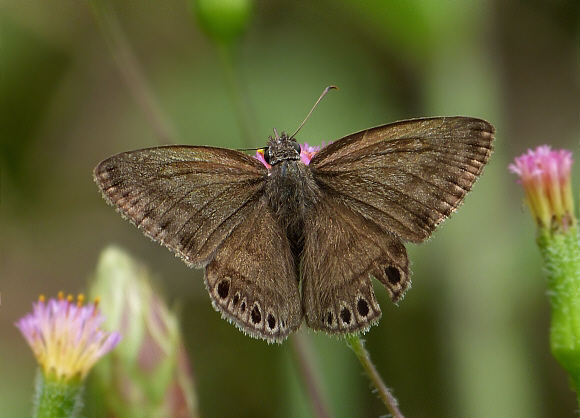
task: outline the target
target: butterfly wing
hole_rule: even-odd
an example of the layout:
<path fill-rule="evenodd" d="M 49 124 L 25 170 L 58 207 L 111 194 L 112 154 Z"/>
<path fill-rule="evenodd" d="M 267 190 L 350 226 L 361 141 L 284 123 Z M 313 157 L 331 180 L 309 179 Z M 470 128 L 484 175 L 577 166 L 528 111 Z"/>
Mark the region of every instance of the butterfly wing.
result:
<path fill-rule="evenodd" d="M 305 223 L 305 239 L 302 263 L 302 282 L 303 304 L 307 325 L 311 328 L 337 334 L 353 333 L 366 330 L 380 318 L 381 310 L 375 298 L 370 274 L 380 280 L 387 288 L 392 299 L 396 301 L 401 297 L 410 283 L 409 276 L 409 265 L 406 250 L 401 240 L 391 233 L 382 229 L 342 203 L 335 201 L 335 196 L 328 192 L 318 203 Z"/>
<path fill-rule="evenodd" d="M 265 199 L 261 199 L 244 222 L 239 225 L 219 248 L 215 258 L 206 268 L 206 285 L 212 297 L 214 307 L 221 312 L 223 316 L 247 334 L 274 342 L 281 342 L 292 332 L 298 329 L 302 320 L 302 313 L 298 280 L 294 261 L 287 236 L 274 217 Z"/>
<path fill-rule="evenodd" d="M 94 178 L 105 199 L 149 237 L 163 244 L 182 258 L 187 264 L 197 267 L 205 266 L 214 255 L 216 249 L 239 223 L 251 212 L 257 198 L 262 192 L 267 171 L 263 165 L 251 157 L 239 152 L 220 148 L 183 146 L 165 146 L 121 153 L 104 160 L 95 168 Z"/>
<path fill-rule="evenodd" d="M 310 327 L 340 334 L 364 330 L 379 319 L 380 310 L 374 298 L 369 274 L 378 279 L 387 289 L 392 300 L 397 303 L 411 283 L 407 254 L 402 241 L 422 242 L 431 235 L 436 226 L 458 208 L 491 155 L 494 129 L 488 122 L 474 118 L 450 117 L 410 120 L 374 128 L 350 135 L 324 148 L 314 156 L 309 166 L 323 196 L 305 225 L 305 241 L 302 268 L 304 309 L 307 323 Z"/>
<path fill-rule="evenodd" d="M 236 151 L 211 147 L 167 146 L 122 153 L 106 159 L 95 168 L 94 178 L 105 199 L 148 236 L 166 246 L 178 255 L 189 265 L 196 267 L 206 267 L 205 281 L 214 307 L 239 327 L 253 336 L 278 341 L 299 327 L 301 319 L 301 305 L 293 258 L 287 238 L 264 203 L 263 193 L 267 170 L 257 159 Z"/>
<path fill-rule="evenodd" d="M 457 209 L 479 175 L 491 155 L 494 126 L 483 120 L 464 117 L 445 117 L 403 121 L 366 130 L 350 135 L 327 146 L 314 156 L 310 164 L 316 179 L 325 189 L 332 190 L 345 205 L 383 228 L 394 233 L 406 241 L 418 243 L 429 237 L 437 225 Z"/>

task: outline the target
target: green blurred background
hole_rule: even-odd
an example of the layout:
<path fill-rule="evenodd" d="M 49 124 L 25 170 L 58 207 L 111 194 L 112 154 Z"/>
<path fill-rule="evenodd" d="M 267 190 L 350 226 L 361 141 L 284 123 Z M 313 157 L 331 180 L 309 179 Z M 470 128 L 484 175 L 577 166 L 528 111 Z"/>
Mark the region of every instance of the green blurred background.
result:
<path fill-rule="evenodd" d="M 497 128 L 496 150 L 488 167 L 461 209 L 424 246 L 408 246 L 412 263 L 414 286 L 397 308 L 391 303 L 384 289 L 377 287 L 377 296 L 383 309 L 383 320 L 365 336 L 368 348 L 382 376 L 399 401 L 402 412 L 410 417 L 576 417 L 578 407 L 566 375 L 548 352 L 549 309 L 532 219 L 522 204 L 523 192 L 506 169 L 513 157 L 544 142 L 578 152 L 580 88 L 578 19 L 580 3 L 576 0 L 333 1 L 256 1 L 248 31 L 233 55 L 256 122 L 257 137 L 248 145 L 263 146 L 274 128 L 294 132 L 324 87 L 333 83 L 341 88 L 327 96 L 297 137 L 312 144 L 336 139 L 355 131 L 404 118 L 443 115 L 467 115 L 489 119 Z M 32 353 L 12 323 L 29 311 L 39 294 L 85 292 L 100 252 L 108 243 L 117 243 L 150 265 L 169 304 L 177 306 L 196 381 L 202 416 L 311 416 L 290 343 L 272 345 L 246 337 L 213 310 L 199 270 L 191 270 L 162 247 L 148 239 L 105 204 L 92 181 L 92 169 L 100 160 L 117 152 L 158 145 L 153 128 L 121 76 L 87 2 L 59 0 L 0 1 L 0 159 L 1 163 L 0 250 L 0 417 L 29 415 L 36 366 Z M 111 3 L 177 142 L 238 148 L 244 145 L 217 50 L 193 19 L 185 1 L 128 0 Z M 315 362 L 331 411 L 338 417 L 385 415 L 386 411 L 372 392 L 353 353 L 339 340 L 309 332 Z"/>

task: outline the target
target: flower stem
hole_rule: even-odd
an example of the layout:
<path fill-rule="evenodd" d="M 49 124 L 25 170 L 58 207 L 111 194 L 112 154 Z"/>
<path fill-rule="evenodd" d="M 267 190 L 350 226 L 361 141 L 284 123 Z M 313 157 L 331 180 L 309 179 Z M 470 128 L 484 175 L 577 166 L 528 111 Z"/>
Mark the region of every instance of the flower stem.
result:
<path fill-rule="evenodd" d="M 390 392 L 384 383 L 380 375 L 371 360 L 368 351 L 365 349 L 363 339 L 362 341 L 358 335 L 353 335 L 346 338 L 348 344 L 355 353 L 369 378 L 378 391 L 379 396 L 393 417 L 398 418 L 402 418 L 403 416 L 399 410 L 397 401 Z"/>
<path fill-rule="evenodd" d="M 70 417 L 77 417 L 82 406 L 81 391 L 82 385 L 76 382 L 48 379 L 39 371 L 37 378 L 35 410 L 33 416 L 37 418 Z"/>
<path fill-rule="evenodd" d="M 548 278 L 549 296 L 552 309 L 552 317 L 550 333 L 551 350 L 554 356 L 568 372 L 578 394 L 580 387 L 580 245 L 578 241 L 578 228 L 575 224 L 566 231 L 556 233 L 552 233 L 546 229 L 540 231 L 537 241 L 545 263 L 545 268 Z"/>
<path fill-rule="evenodd" d="M 293 349 L 299 368 L 300 375 L 305 386 L 313 408 L 317 417 L 322 418 L 327 418 L 331 416 L 325 401 L 324 400 L 316 376 L 312 359 L 311 358 L 311 349 L 310 342 L 307 335 L 302 332 L 298 332 L 291 338 Z"/>
<path fill-rule="evenodd" d="M 222 42 L 217 42 L 216 45 L 224 72 L 226 84 L 230 94 L 238 125 L 241 132 L 244 146 L 248 148 L 254 145 L 254 142 L 257 137 L 256 135 L 255 120 L 250 102 L 245 92 L 236 67 L 232 55 L 233 52 L 231 44 L 227 44 Z"/>
<path fill-rule="evenodd" d="M 91 5 L 97 24 L 122 75 L 136 101 L 140 106 L 150 124 L 156 136 L 162 144 L 171 144 L 176 143 L 176 135 L 157 102 L 147 82 L 140 65 L 118 21 L 114 12 L 107 1 L 99 0 L 91 0 Z"/>

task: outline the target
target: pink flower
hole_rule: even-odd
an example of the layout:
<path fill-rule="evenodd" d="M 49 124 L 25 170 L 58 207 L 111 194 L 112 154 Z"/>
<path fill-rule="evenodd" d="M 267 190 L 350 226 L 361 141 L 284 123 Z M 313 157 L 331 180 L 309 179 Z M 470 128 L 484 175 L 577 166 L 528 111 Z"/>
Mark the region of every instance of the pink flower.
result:
<path fill-rule="evenodd" d="M 551 150 L 550 146 L 545 145 L 538 147 L 535 151 L 531 150 L 519 157 L 515 158 L 515 163 L 509 165 L 507 169 L 520 176 L 519 182 L 523 185 L 528 205 L 537 223 L 541 226 L 551 229 L 553 220 L 565 228 L 575 222 L 573 214 L 573 201 L 571 187 L 571 176 L 572 154 L 569 150 Z"/>
<path fill-rule="evenodd" d="M 272 167 L 266 162 L 266 161 L 264 157 L 264 150 L 263 148 L 257 150 L 255 155 L 254 158 L 258 159 L 263 165 L 269 169 Z"/>
<path fill-rule="evenodd" d="M 83 306 L 84 298 L 81 294 L 75 304 L 71 295 L 65 299 L 61 291 L 57 299 L 50 299 L 47 304 L 43 295 L 33 306 L 33 312 L 23 317 L 15 324 L 19 329 L 30 346 L 42 369 L 45 376 L 51 376 L 58 380 L 67 381 L 73 379 L 83 380 L 94 365 L 99 359 L 110 351 L 120 342 L 121 336 L 115 332 L 110 333 L 101 330 L 100 326 L 104 319 L 98 309 L 98 301 Z"/>

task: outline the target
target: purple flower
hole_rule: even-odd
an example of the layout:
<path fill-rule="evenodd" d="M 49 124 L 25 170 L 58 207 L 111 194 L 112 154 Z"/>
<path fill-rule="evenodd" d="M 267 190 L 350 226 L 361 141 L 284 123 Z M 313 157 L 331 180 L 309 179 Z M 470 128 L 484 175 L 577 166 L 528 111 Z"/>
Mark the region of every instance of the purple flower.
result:
<path fill-rule="evenodd" d="M 325 146 L 330 144 L 331 142 L 325 145 L 323 141 L 322 146 L 311 146 L 306 143 L 302 144 L 301 147 L 300 157 L 302 162 L 307 165 L 308 165 L 316 153 Z M 264 149 L 258 149 L 254 157 L 260 161 L 260 162 L 269 169 L 272 167 L 265 161 L 264 154 Z"/>
<path fill-rule="evenodd" d="M 83 380 L 96 362 L 115 347 L 120 342 L 121 336 L 115 332 L 110 333 L 101 330 L 100 326 L 104 320 L 98 309 L 98 301 L 83 306 L 84 298 L 81 294 L 75 304 L 71 295 L 65 299 L 61 291 L 57 299 L 50 299 L 47 304 L 42 295 L 38 302 L 33 304 L 33 312 L 23 317 L 15 324 L 19 329 L 30 346 L 42 369 L 44 375 L 53 377 L 58 380 L 67 381 L 73 379 Z"/>
<path fill-rule="evenodd" d="M 519 157 L 515 158 L 515 162 L 507 167 L 511 172 L 520 176 L 519 182 L 524 188 L 528 205 L 538 225 L 551 229 L 553 220 L 565 228 L 575 223 L 573 212 L 573 201 L 571 187 L 571 176 L 572 154 L 569 150 L 551 150 L 549 145 L 540 146 L 535 150 L 531 150 Z"/>

